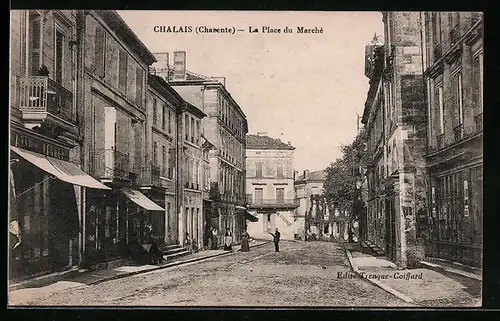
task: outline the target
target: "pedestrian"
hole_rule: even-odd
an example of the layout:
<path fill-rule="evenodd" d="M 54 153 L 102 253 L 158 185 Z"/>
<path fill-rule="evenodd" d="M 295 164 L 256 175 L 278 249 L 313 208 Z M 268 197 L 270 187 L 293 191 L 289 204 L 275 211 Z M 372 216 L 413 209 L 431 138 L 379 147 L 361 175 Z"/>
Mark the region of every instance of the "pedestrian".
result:
<path fill-rule="evenodd" d="M 250 237 L 246 230 L 242 233 L 241 238 L 241 252 L 248 252 L 250 251 L 249 244 L 249 239 Z"/>
<path fill-rule="evenodd" d="M 184 248 L 190 251 L 191 252 L 193 251 L 191 243 L 191 239 L 190 238 L 189 233 L 186 233 L 186 234 L 184 242 Z"/>
<path fill-rule="evenodd" d="M 218 230 L 214 227 L 212 230 L 213 241 L 212 242 L 212 249 L 217 250 L 219 246 L 218 235 Z"/>
<path fill-rule="evenodd" d="M 278 252 L 279 252 L 279 247 L 280 235 L 281 235 L 278 229 L 277 227 L 274 234 L 270 233 L 273 237 L 273 241 L 275 246 L 275 251 Z"/>
<path fill-rule="evenodd" d="M 232 234 L 229 228 L 227 228 L 225 234 L 225 241 L 224 250 L 228 251 L 232 251 L 232 245 L 233 239 Z"/>

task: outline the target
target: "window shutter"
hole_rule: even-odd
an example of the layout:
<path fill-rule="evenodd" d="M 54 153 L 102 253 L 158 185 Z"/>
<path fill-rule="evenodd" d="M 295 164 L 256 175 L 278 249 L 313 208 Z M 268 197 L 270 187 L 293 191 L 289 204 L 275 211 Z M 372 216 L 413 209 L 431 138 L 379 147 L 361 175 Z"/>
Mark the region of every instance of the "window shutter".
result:
<path fill-rule="evenodd" d="M 142 107 L 142 98 L 143 80 L 143 72 L 142 68 L 138 67 L 136 70 L 136 104 Z"/>
<path fill-rule="evenodd" d="M 127 59 L 128 57 L 126 53 L 122 50 L 119 50 L 119 90 L 123 92 L 124 93 L 126 93 L 127 89 L 127 69 L 128 63 Z"/>
<path fill-rule="evenodd" d="M 30 29 L 31 35 L 31 71 L 33 75 L 37 75 L 40 67 L 40 51 L 41 29 L 40 18 L 36 18 L 31 21 L 31 31 Z"/>
<path fill-rule="evenodd" d="M 103 77 L 104 77 L 105 68 L 104 64 L 105 58 L 105 32 L 103 28 L 99 26 L 98 25 L 96 29 L 95 44 L 95 71 L 98 76 Z"/>

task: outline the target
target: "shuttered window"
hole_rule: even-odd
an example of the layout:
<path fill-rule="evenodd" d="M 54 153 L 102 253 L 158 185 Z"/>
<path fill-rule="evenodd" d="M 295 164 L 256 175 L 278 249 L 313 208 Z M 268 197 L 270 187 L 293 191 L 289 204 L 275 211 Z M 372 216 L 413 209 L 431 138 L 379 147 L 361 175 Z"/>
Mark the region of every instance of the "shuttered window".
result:
<path fill-rule="evenodd" d="M 118 70 L 119 78 L 119 90 L 124 93 L 126 93 L 127 89 L 127 69 L 128 63 L 127 59 L 128 57 L 125 51 L 121 50 L 119 50 L 119 72 Z"/>
<path fill-rule="evenodd" d="M 40 20 L 39 16 L 30 16 L 30 28 L 29 32 L 30 36 L 30 50 L 31 48 L 30 56 L 31 72 L 33 75 L 37 75 L 40 68 L 40 53 L 41 55 L 40 48 L 41 35 L 40 24 Z"/>
<path fill-rule="evenodd" d="M 98 25 L 96 29 L 95 44 L 95 73 L 100 77 L 104 77 L 105 73 L 105 32 L 103 28 L 99 26 Z"/>
<path fill-rule="evenodd" d="M 143 72 L 142 68 L 138 67 L 136 70 L 136 101 L 135 101 L 137 105 L 142 106 L 142 100 L 143 86 Z"/>

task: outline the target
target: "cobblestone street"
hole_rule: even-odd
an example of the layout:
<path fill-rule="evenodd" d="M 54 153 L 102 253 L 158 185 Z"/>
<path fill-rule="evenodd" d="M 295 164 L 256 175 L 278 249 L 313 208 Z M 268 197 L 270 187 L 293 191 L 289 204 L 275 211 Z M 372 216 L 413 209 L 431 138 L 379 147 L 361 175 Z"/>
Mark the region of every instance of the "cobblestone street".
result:
<path fill-rule="evenodd" d="M 407 306 L 408 304 L 365 280 L 358 278 L 338 278 L 338 272 L 350 272 L 350 267 L 344 251 L 341 245 L 333 243 L 311 242 L 313 243 L 281 242 L 281 252 L 275 253 L 272 243 L 262 246 L 245 253 L 237 252 L 227 256 L 213 258 L 205 261 L 185 264 L 170 268 L 101 283 L 96 285 L 84 285 L 34 297 L 28 302 L 16 303 L 31 305 L 53 305 L 118 306 L 309 306 Z"/>

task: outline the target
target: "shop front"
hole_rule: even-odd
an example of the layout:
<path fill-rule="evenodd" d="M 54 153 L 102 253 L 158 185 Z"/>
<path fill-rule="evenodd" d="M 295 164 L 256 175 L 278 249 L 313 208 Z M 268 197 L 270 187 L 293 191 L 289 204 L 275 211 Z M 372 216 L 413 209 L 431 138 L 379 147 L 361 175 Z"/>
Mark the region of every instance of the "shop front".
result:
<path fill-rule="evenodd" d="M 9 234 L 11 247 L 9 260 L 10 270 L 9 278 L 16 278 L 31 277 L 41 274 L 64 270 L 79 263 L 81 257 L 79 237 L 82 231 L 81 214 L 81 192 L 86 189 L 110 190 L 107 186 L 100 183 L 85 173 L 75 164 L 59 159 L 17 147 L 11 145 L 11 200 L 9 213 L 11 230 Z"/>

